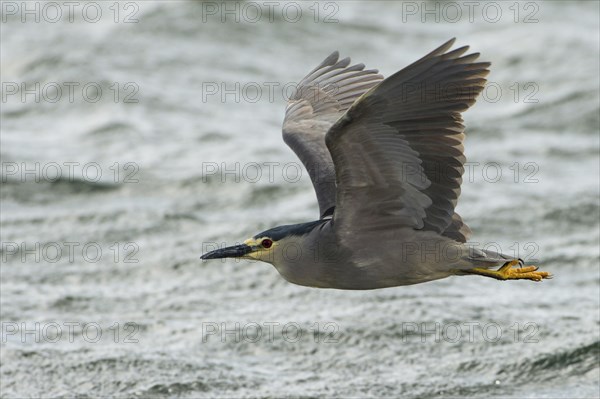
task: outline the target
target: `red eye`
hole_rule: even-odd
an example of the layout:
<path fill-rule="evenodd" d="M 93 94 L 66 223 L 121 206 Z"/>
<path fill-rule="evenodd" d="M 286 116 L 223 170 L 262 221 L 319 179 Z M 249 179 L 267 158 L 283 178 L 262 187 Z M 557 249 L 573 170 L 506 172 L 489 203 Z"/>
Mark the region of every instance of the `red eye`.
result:
<path fill-rule="evenodd" d="M 269 239 L 263 239 L 261 243 L 261 245 L 263 248 L 267 248 L 267 249 L 271 247 L 273 243 L 273 241 Z"/>

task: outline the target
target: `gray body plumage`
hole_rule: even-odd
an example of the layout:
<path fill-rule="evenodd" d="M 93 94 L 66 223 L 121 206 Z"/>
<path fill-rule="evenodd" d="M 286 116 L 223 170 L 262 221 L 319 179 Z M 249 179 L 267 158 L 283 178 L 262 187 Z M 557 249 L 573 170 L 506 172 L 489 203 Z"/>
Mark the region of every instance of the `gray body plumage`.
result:
<path fill-rule="evenodd" d="M 271 252 L 268 257 L 260 259 L 274 265 L 278 271 L 287 281 L 300 285 L 323 288 L 352 289 L 372 289 L 415 284 L 443 278 L 457 274 L 457 270 L 468 269 L 475 267 L 494 267 L 504 264 L 510 257 L 493 252 L 476 249 L 430 231 L 416 230 L 406 227 L 382 232 L 376 236 L 366 235 L 357 236 L 356 240 L 361 241 L 360 246 L 351 247 L 343 244 L 332 220 L 324 220 L 307 231 L 303 229 L 303 234 L 294 234 L 295 226 L 287 231 L 288 235 L 280 241 L 280 250 Z"/>
<path fill-rule="evenodd" d="M 416 62 L 385 79 L 375 70 L 365 70 L 363 64 L 350 65 L 350 58 L 340 60 L 337 52 L 333 53 L 303 79 L 289 100 L 283 125 L 283 138 L 307 168 L 316 192 L 321 218 L 314 222 L 278 227 L 258 234 L 230 252 L 217 251 L 204 255 L 204 259 L 227 256 L 249 257 L 272 263 L 286 280 L 296 284 L 315 287 L 347 289 L 370 289 L 412 284 L 473 272 L 503 279 L 511 273 L 489 275 L 485 269 L 503 265 L 513 258 L 498 253 L 471 248 L 466 243 L 471 231 L 455 211 L 464 169 L 462 112 L 471 106 L 483 88 L 490 63 L 475 62 L 479 54 L 464 55 L 467 46 L 450 51 L 452 39 Z M 534 274 L 524 277 L 537 280 L 547 277 Z"/>

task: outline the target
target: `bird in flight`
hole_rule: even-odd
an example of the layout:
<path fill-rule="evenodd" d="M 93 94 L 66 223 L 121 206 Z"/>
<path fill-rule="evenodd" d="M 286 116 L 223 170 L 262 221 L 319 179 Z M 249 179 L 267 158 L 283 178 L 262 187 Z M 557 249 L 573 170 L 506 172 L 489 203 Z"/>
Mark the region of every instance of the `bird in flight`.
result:
<path fill-rule="evenodd" d="M 495 251 L 475 248 L 466 244 L 471 231 L 455 211 L 466 159 L 463 153 L 464 128 L 461 113 L 470 107 L 484 87 L 490 62 L 476 62 L 480 53 L 466 54 L 468 45 L 450 51 L 455 39 L 451 39 L 419 60 L 387 78 L 361 64 L 352 65 L 349 58 L 339 59 L 338 51 L 333 53 L 300 81 L 288 103 L 283 124 L 283 138 L 300 159 L 309 173 L 319 203 L 320 217 L 317 221 L 275 227 L 257 234 L 238 245 L 217 249 L 203 255 L 201 259 L 234 258 L 253 259 L 271 263 L 287 281 L 303 286 L 359 290 L 416 284 L 455 275 L 477 275 L 503 280 L 525 279 L 539 281 L 552 276 L 534 266 L 525 266 L 521 260 Z"/>

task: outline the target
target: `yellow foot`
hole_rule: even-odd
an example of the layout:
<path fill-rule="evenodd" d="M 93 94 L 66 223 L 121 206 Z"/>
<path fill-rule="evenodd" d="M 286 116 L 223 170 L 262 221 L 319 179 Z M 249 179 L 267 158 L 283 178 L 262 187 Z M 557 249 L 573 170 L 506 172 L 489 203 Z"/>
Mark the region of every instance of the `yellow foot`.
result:
<path fill-rule="evenodd" d="M 500 280 L 511 280 L 526 279 L 536 281 L 540 281 L 543 279 L 548 279 L 553 277 L 549 272 L 538 271 L 538 266 L 523 266 L 523 262 L 520 260 L 514 260 L 506 263 L 501 267 L 497 271 L 479 268 L 476 268 L 468 270 L 464 270 L 465 273 L 480 275 L 493 278 Z M 519 266 L 518 268 L 514 266 Z"/>

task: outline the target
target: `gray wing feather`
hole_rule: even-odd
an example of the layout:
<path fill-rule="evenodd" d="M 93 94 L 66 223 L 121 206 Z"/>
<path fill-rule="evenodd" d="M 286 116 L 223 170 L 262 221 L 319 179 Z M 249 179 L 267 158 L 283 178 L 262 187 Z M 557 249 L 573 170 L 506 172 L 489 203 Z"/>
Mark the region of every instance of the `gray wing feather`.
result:
<path fill-rule="evenodd" d="M 283 139 L 297 155 L 305 166 L 311 178 L 318 200 L 321 218 L 335 206 L 336 185 L 335 180 L 335 172 L 330 154 L 325 144 L 325 134 L 329 129 L 349 108 L 360 96 L 384 79 L 376 70 L 364 70 L 364 64 L 350 65 L 350 58 L 339 59 L 339 55 L 337 51 L 329 56 L 318 66 L 302 79 L 290 97 L 287 107 L 283 127 Z"/>
<path fill-rule="evenodd" d="M 465 159 L 463 152 L 464 127 L 460 113 L 469 108 L 483 88 L 490 64 L 484 62 L 474 63 L 479 54 L 462 55 L 468 50 L 467 46 L 447 52 L 455 41 L 452 39 L 426 56 L 386 79 L 359 99 L 327 133 L 326 139 L 337 173 L 337 203 L 334 218 L 335 223 L 350 223 L 356 228 L 373 230 L 402 226 L 437 232 L 457 241 L 465 242 L 471 232 L 454 211 L 460 192 Z"/>
<path fill-rule="evenodd" d="M 452 218 L 452 222 L 448 227 L 442 234 L 447 237 L 459 242 L 465 243 L 471 235 L 471 229 L 465 224 L 460 216 L 456 212 Z"/>

